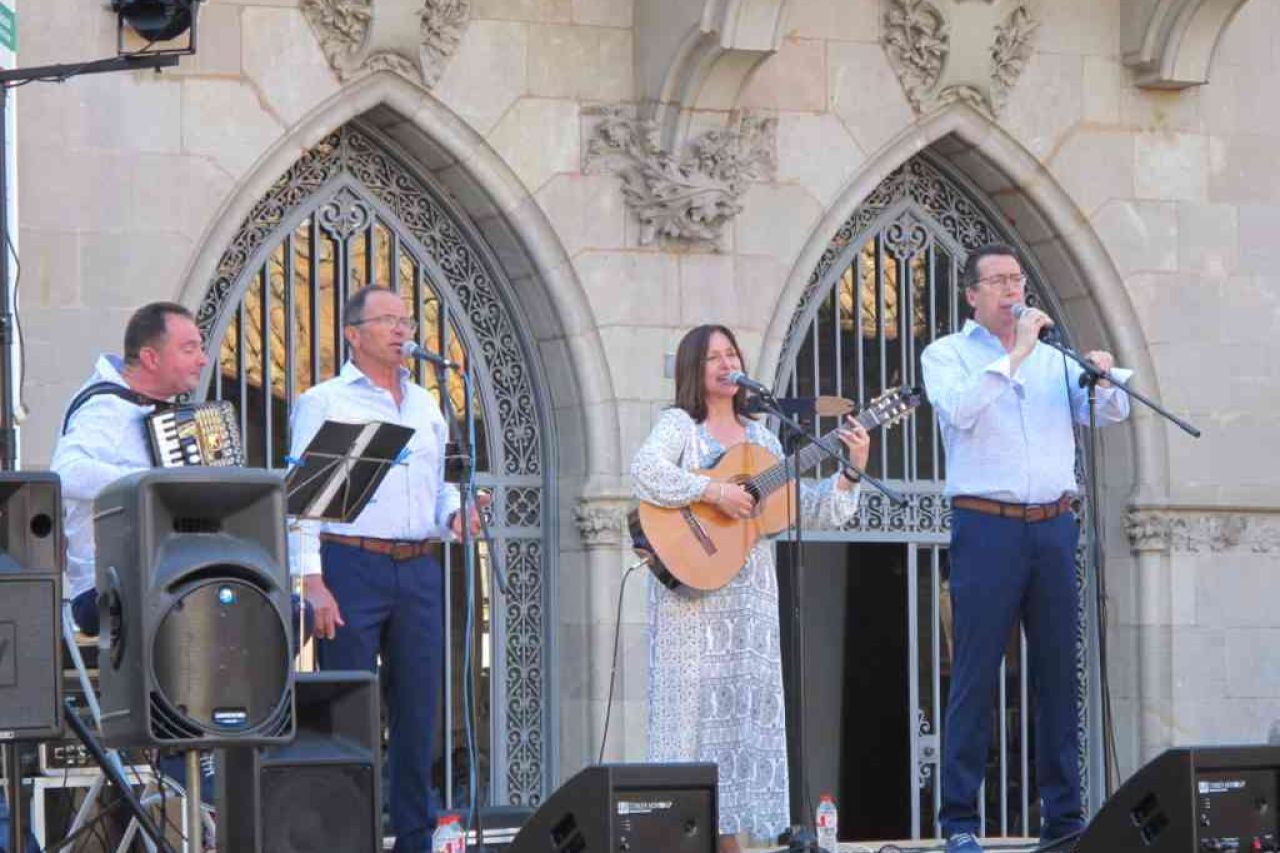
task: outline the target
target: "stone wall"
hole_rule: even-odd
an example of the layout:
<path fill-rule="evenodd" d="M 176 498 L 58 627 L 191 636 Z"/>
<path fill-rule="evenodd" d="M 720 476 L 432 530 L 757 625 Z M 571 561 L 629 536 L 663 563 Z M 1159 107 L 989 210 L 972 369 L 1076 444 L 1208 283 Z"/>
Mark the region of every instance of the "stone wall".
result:
<path fill-rule="evenodd" d="M 1203 85 L 1176 90 L 1140 88 L 1127 64 L 1123 0 L 1033 3 L 1030 51 L 1006 85 L 969 78 L 988 98 L 927 93 L 914 106 L 883 40 L 892 0 L 761 0 L 752 19 L 725 17 L 726 3 L 708 0 L 703 39 L 684 39 L 671 20 L 696 29 L 698 18 L 658 0 L 479 0 L 422 55 L 394 54 L 372 73 L 323 26 L 310 0 L 209 0 L 202 9 L 200 53 L 173 72 L 101 76 L 20 89 L 21 316 L 26 354 L 24 465 L 47 464 L 62 406 L 100 351 L 117 349 L 127 313 L 150 298 L 198 302 L 225 241 L 254 201 L 302 150 L 338 124 L 377 108 L 378 120 L 435 141 L 422 166 L 449 185 L 486 234 L 506 234 L 523 259 L 514 271 L 554 393 L 563 456 L 560 666 L 562 769 L 568 772 L 594 755 L 603 722 L 618 576 L 626 561 L 619 529 L 628 460 L 672 391 L 662 360 L 689 325 L 716 319 L 737 328 L 753 373 L 771 376 L 791 312 L 832 229 L 895 167 L 926 146 L 967 170 L 1032 246 L 1086 345 L 1108 345 L 1139 372 L 1141 386 L 1205 429 L 1197 442 L 1144 414 L 1106 449 L 1120 476 L 1108 479 L 1113 678 L 1126 768 L 1173 742 L 1261 740 L 1280 696 L 1280 669 L 1266 666 L 1275 628 L 1266 604 L 1277 597 L 1270 532 L 1280 500 L 1276 455 L 1266 452 L 1278 415 L 1276 227 L 1280 224 L 1280 173 L 1272 165 L 1280 134 L 1272 93 L 1280 79 L 1280 1 L 1250 0 L 1225 31 Z M 620 174 L 663 152 L 680 162 L 713 132 L 739 131 L 742 111 L 765 121 L 740 149 L 715 149 L 717 228 L 696 240 L 651 237 L 628 203 Z M 21 58 L 28 65 L 105 56 L 114 52 L 114 18 L 74 0 L 24 5 Z M 635 582 L 624 605 L 623 665 L 608 754 L 638 759 L 644 750 L 644 595 Z M 663 117 L 649 147 L 601 148 L 601 123 L 649 116 L 656 101 Z M 953 50 L 974 60 L 995 33 L 970 22 L 954 27 Z M 1164 532 L 1140 535 L 1133 553 L 1122 521 L 1129 508 Z M 411 0 L 376 0 L 376 15 L 404 14 Z M 432 0 L 443 14 L 469 5 Z"/>

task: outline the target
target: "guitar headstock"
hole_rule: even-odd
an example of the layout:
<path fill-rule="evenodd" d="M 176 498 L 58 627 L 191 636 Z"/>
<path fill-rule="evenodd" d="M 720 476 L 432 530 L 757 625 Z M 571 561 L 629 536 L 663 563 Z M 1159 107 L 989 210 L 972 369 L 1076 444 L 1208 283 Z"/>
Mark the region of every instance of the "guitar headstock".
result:
<path fill-rule="evenodd" d="M 885 392 L 870 401 L 858 414 L 858 420 L 865 427 L 869 429 L 876 426 L 890 427 L 902 420 L 924 401 L 924 395 L 919 387 L 905 385 Z"/>

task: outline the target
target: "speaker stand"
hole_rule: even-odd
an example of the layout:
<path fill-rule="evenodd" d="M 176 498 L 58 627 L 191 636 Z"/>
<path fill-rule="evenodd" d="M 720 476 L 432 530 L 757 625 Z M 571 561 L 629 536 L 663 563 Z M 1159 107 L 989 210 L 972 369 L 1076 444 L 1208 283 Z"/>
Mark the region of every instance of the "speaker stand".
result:
<path fill-rule="evenodd" d="M 118 765 L 114 762 L 84 723 L 74 708 L 72 702 L 64 704 L 63 712 L 67 725 L 84 745 L 101 770 L 113 783 L 145 834 L 157 847 L 163 853 L 176 853 L 162 833 L 148 814 Z"/>
<path fill-rule="evenodd" d="M 3 758 L 5 770 L 5 794 L 9 815 L 8 850 L 12 853 L 21 853 L 26 850 L 25 838 L 26 829 L 22 804 L 22 777 L 20 765 L 18 744 L 12 740 L 3 744 Z"/>
<path fill-rule="evenodd" d="M 199 750 L 192 749 L 186 752 L 186 809 L 187 849 L 188 853 L 203 853 L 201 787 L 202 779 Z"/>

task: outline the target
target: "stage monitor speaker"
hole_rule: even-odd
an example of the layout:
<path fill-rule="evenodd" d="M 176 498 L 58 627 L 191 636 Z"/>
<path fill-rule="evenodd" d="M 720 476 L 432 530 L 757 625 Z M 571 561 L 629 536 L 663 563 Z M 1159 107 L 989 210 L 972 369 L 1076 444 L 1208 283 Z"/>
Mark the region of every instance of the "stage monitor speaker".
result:
<path fill-rule="evenodd" d="M 216 778 L 221 849 L 238 853 L 297 853 L 320 850 L 367 853 L 381 850 L 381 800 L 380 795 L 381 727 L 378 680 L 372 673 L 331 671 L 297 674 L 295 683 L 297 735 L 292 745 L 219 750 Z"/>
<path fill-rule="evenodd" d="M 1280 849 L 1280 799 L 1277 792 L 1280 775 L 1280 747 L 1271 746 L 1171 748 L 1137 771 L 1107 800 L 1071 849 L 1076 853 L 1212 853 L 1237 850 L 1241 853 L 1272 853 Z"/>
<path fill-rule="evenodd" d="M 293 736 L 293 683 L 289 581 L 285 545 L 285 497 L 282 476 L 265 470 L 192 467 L 150 470 L 126 476 L 106 487 L 95 501 L 96 585 L 103 628 L 98 638 L 103 744 L 113 747 L 151 745 L 181 749 L 288 742 Z"/>
<path fill-rule="evenodd" d="M 41 740 L 58 737 L 62 734 L 62 688 L 60 666 L 61 590 L 65 553 L 59 478 L 54 473 L 0 472 L 0 740 Z"/>
<path fill-rule="evenodd" d="M 612 853 L 618 851 L 677 853 L 715 853 L 718 848 L 718 812 L 716 764 L 612 764 L 588 766 L 555 791 L 520 830 L 509 850 L 513 853 Z"/>

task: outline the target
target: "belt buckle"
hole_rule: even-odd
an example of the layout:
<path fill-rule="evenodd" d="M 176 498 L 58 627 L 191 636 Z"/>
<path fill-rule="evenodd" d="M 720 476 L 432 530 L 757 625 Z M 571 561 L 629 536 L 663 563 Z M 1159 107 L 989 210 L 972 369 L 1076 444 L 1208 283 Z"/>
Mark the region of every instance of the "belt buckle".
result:
<path fill-rule="evenodd" d="M 396 542 L 392 544 L 390 556 L 395 561 L 402 561 L 412 559 L 415 555 L 415 551 L 417 547 L 416 543 L 406 542 Z"/>

